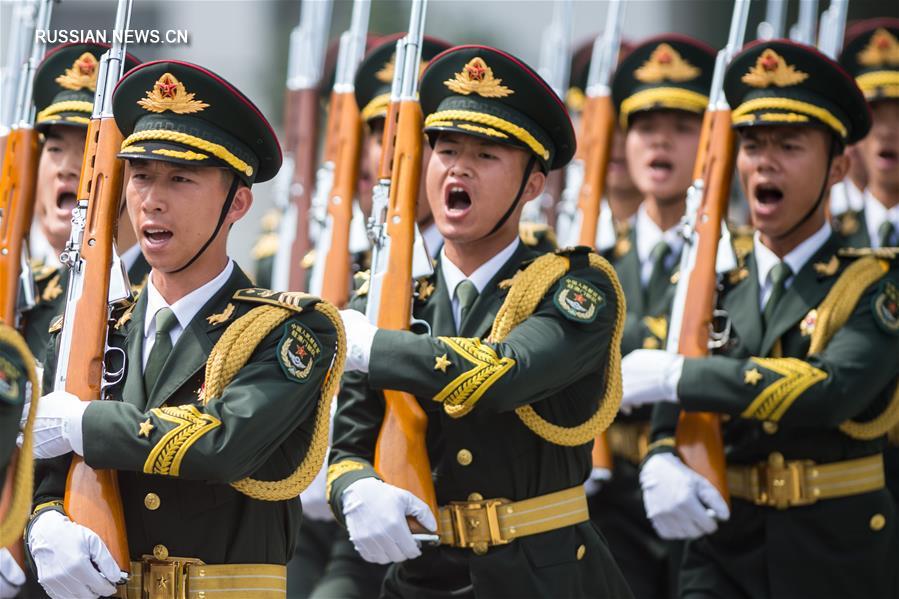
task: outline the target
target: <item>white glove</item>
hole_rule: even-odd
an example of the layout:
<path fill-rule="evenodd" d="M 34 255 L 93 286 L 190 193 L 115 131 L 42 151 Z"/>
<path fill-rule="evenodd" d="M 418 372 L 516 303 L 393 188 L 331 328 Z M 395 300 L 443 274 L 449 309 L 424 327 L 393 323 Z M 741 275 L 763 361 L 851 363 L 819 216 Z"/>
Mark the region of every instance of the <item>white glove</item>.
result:
<path fill-rule="evenodd" d="M 639 349 L 630 353 L 622 359 L 622 371 L 623 393 L 621 405 L 625 412 L 631 409 L 645 404 L 666 401 L 677 403 L 677 387 L 682 373 L 684 357 L 661 350 Z"/>
<path fill-rule="evenodd" d="M 63 391 L 55 391 L 40 397 L 34 421 L 34 457 L 40 459 L 54 458 L 73 451 L 79 455 L 83 455 L 82 417 L 90 402 L 80 400 L 73 394 Z M 31 402 L 27 402 L 23 411 L 20 425 L 24 428 L 30 409 Z"/>
<path fill-rule="evenodd" d="M 345 371 L 355 371 L 368 372 L 370 355 L 374 336 L 378 329 L 375 325 L 371 324 L 363 313 L 350 309 L 339 311 L 346 331 L 347 345 Z"/>
<path fill-rule="evenodd" d="M 588 479 L 584 483 L 585 494 L 589 497 L 594 495 L 599 492 L 603 484 L 612 479 L 612 471 L 605 468 L 593 467 Z"/>
<path fill-rule="evenodd" d="M 16 597 L 25 581 L 25 575 L 8 550 L 4 548 L 0 548 L 0 599 L 10 599 Z"/>
<path fill-rule="evenodd" d="M 343 510 L 350 539 L 359 554 L 368 562 L 383 564 L 413 559 L 422 554 L 410 530 L 406 519 L 407 515 L 415 518 L 428 530 L 437 530 L 436 521 L 429 507 L 412 493 L 385 483 L 372 477 L 357 480 L 346 488 L 342 496 Z"/>
<path fill-rule="evenodd" d="M 641 469 L 640 478 L 645 510 L 659 536 L 665 539 L 694 539 L 714 532 L 718 527 L 717 521 L 726 521 L 730 514 L 727 504 L 717 490 L 710 482 L 687 466 L 674 454 L 656 454 L 649 458 Z"/>
<path fill-rule="evenodd" d="M 116 583 L 127 579 L 127 573 L 122 572 L 101 539 L 90 530 L 75 523 L 58 511 L 48 510 L 37 516 L 29 531 L 28 543 L 37 571 L 38 581 L 53 599 L 92 598 L 113 595 L 116 591 Z"/>

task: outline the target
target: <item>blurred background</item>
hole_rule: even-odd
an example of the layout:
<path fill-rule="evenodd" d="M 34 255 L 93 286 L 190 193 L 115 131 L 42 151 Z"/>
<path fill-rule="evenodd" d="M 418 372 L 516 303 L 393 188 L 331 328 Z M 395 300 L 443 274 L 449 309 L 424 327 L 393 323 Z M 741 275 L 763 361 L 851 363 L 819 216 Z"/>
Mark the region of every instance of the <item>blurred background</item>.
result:
<path fill-rule="evenodd" d="M 220 74 L 250 97 L 281 134 L 289 33 L 299 23 L 300 0 L 135 0 L 130 28 L 140 30 L 186 30 L 188 43 L 129 46 L 128 50 L 144 61 L 168 58 L 196 62 Z M 541 35 L 553 16 L 553 0 L 429 0 L 425 32 L 453 43 L 483 43 L 505 49 L 535 66 L 539 56 Z M 672 31 L 697 37 L 719 49 L 726 41 L 733 1 L 729 0 L 628 0 L 624 22 L 624 38 L 636 41 L 655 34 Z M 115 0 L 64 0 L 55 6 L 50 30 L 112 30 L 116 6 Z M 260 218 L 273 204 L 273 186 L 269 183 L 254 186 L 256 201 L 250 214 L 232 231 L 230 253 L 247 270 L 251 270 L 250 251 L 258 235 Z M 404 30 L 408 23 L 410 0 L 373 0 L 370 24 L 371 32 L 385 34 Z M 574 28 L 572 40 L 575 46 L 602 31 L 607 4 L 604 0 L 577 0 L 574 4 Z M 899 17 L 899 2 L 886 0 L 850 0 L 848 22 L 878 16 Z M 332 40 L 349 26 L 352 0 L 335 0 L 331 29 Z M 5 51 L 12 10 L 12 0 L 0 0 L 0 52 Z M 753 39 L 757 24 L 765 17 L 765 0 L 753 0 L 746 40 Z M 790 0 L 787 24 L 796 22 L 800 0 Z M 829 1 L 821 0 L 819 10 L 827 8 Z"/>

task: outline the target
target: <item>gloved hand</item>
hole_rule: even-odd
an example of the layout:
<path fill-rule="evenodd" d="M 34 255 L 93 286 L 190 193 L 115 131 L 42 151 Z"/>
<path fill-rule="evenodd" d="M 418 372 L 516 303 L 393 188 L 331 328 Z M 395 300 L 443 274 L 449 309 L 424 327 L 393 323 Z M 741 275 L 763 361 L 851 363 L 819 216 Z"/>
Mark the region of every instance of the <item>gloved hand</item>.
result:
<path fill-rule="evenodd" d="M 646 513 L 659 535 L 666 539 L 694 539 L 712 533 L 718 528 L 718 521 L 726 521 L 730 514 L 727 504 L 717 490 L 710 482 L 687 466 L 674 454 L 656 454 L 649 458 L 640 471 L 640 481 Z"/>
<path fill-rule="evenodd" d="M 0 548 L 0 599 L 10 599 L 16 597 L 25 581 L 25 575 L 8 550 L 4 548 Z"/>
<path fill-rule="evenodd" d="M 588 479 L 584 483 L 585 494 L 590 497 L 598 493 L 604 483 L 612 479 L 612 471 L 605 468 L 593 467 Z"/>
<path fill-rule="evenodd" d="M 73 451 L 83 456 L 82 415 L 91 402 L 80 401 L 76 395 L 63 391 L 55 391 L 40 397 L 34 421 L 34 457 L 40 459 L 54 458 Z M 30 401 L 23 410 L 20 425 L 24 428 L 30 409 Z"/>
<path fill-rule="evenodd" d="M 677 403 L 677 386 L 681 376 L 684 360 L 683 356 L 660 350 L 639 349 L 630 353 L 622 359 L 622 371 L 623 393 L 621 405 L 623 412 L 645 404 L 667 401 Z"/>
<path fill-rule="evenodd" d="M 350 309 L 339 311 L 346 331 L 347 345 L 345 371 L 355 371 L 368 372 L 371 349 L 374 337 L 378 329 L 375 325 L 371 324 L 363 313 Z"/>
<path fill-rule="evenodd" d="M 435 517 L 427 505 L 411 493 L 371 477 L 357 480 L 346 488 L 342 496 L 343 510 L 350 539 L 361 556 L 368 562 L 384 564 L 412 559 L 422 554 L 410 530 L 406 519 L 407 515 L 412 516 L 427 529 L 433 531 L 437 529 Z"/>
<path fill-rule="evenodd" d="M 38 581 L 53 599 L 90 598 L 113 595 L 116 591 L 116 583 L 127 579 L 127 574 L 122 572 L 101 539 L 92 531 L 73 522 L 63 514 L 54 510 L 48 510 L 38 515 L 29 530 L 28 543 L 37 571 Z"/>

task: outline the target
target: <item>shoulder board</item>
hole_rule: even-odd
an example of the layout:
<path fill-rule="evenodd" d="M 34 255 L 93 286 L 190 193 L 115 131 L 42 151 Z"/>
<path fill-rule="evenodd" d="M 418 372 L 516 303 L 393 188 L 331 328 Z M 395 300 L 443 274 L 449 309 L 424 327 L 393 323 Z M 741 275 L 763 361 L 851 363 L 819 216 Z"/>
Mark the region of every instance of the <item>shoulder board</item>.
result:
<path fill-rule="evenodd" d="M 50 323 L 48 333 L 51 334 L 55 333 L 61 330 L 63 325 L 64 315 L 60 314 L 53 318 Z"/>
<path fill-rule="evenodd" d="M 233 300 L 246 302 L 278 306 L 297 312 L 302 312 L 321 300 L 317 297 L 299 292 L 282 292 L 274 291 L 262 288 L 248 288 L 239 290 L 232 296 Z"/>
<path fill-rule="evenodd" d="M 277 252 L 279 239 L 277 233 L 266 233 L 258 239 L 251 252 L 252 256 L 255 260 L 258 260 L 272 256 Z"/>
<path fill-rule="evenodd" d="M 854 259 L 870 256 L 877 258 L 891 261 L 899 258 L 899 247 L 884 247 L 882 248 L 842 248 L 837 251 L 837 255 L 843 258 Z"/>
<path fill-rule="evenodd" d="M 557 243 L 554 231 L 549 225 L 541 223 L 523 222 L 519 224 L 519 235 L 522 242 L 529 247 L 535 247 L 544 242 L 555 246 Z"/>
<path fill-rule="evenodd" d="M 569 246 L 557 249 L 550 253 L 557 255 L 564 256 L 581 255 L 587 255 L 593 252 L 593 248 L 586 246 L 582 246 Z"/>
<path fill-rule="evenodd" d="M 264 214 L 260 222 L 261 226 L 261 230 L 265 233 L 270 233 L 276 231 L 280 225 L 282 214 L 281 210 L 274 208 Z"/>
<path fill-rule="evenodd" d="M 353 275 L 353 294 L 358 297 L 367 295 L 369 290 L 370 270 L 364 270 L 358 272 Z"/>

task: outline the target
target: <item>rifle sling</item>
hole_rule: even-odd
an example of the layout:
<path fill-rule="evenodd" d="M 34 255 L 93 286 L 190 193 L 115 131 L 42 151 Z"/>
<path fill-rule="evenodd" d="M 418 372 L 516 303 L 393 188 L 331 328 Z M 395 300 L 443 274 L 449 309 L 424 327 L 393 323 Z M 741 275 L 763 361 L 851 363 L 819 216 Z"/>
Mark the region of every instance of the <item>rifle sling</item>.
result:
<path fill-rule="evenodd" d="M 205 251 L 217 236 L 233 202 L 238 186 L 240 180 L 236 174 L 233 176 L 231 185 L 221 210 L 217 224 L 212 234 L 196 254 L 183 266 L 172 272 L 172 274 L 180 272 L 186 269 L 196 261 Z"/>

